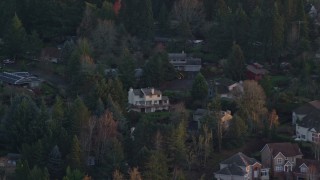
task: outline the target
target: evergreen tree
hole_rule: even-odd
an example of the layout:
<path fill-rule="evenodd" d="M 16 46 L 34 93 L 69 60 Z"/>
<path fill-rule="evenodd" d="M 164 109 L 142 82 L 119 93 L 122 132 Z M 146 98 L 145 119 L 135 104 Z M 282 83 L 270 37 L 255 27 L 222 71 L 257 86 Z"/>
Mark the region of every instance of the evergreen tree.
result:
<path fill-rule="evenodd" d="M 81 130 L 88 124 L 89 116 L 90 118 L 90 113 L 88 109 L 80 97 L 78 97 L 73 103 L 70 110 L 70 119 L 69 117 L 70 125 L 69 129 L 70 128 L 72 135 L 76 135 L 79 136 L 81 132 Z"/>
<path fill-rule="evenodd" d="M 272 53 L 274 58 L 278 58 L 280 55 L 283 49 L 284 39 L 284 21 L 283 17 L 279 14 L 279 11 L 277 3 L 275 3 L 275 5 L 273 13 L 273 18 L 272 37 Z"/>
<path fill-rule="evenodd" d="M 84 173 L 77 169 L 74 169 L 70 170 L 72 169 L 68 166 L 66 170 L 66 174 L 63 178 L 63 180 L 84 180 L 85 176 Z"/>
<path fill-rule="evenodd" d="M 81 169 L 82 167 L 82 153 L 79 141 L 76 135 L 73 138 L 71 147 L 70 158 L 70 163 L 69 163 L 71 168 L 74 169 Z"/>
<path fill-rule="evenodd" d="M 22 23 L 17 14 L 15 14 L 11 21 L 11 22 L 3 38 L 3 43 L 4 41 L 3 48 L 4 50 L 6 55 L 12 58 L 20 57 L 24 55 L 26 49 L 27 35 Z"/>
<path fill-rule="evenodd" d="M 59 150 L 59 148 L 56 144 L 52 150 L 49 155 L 48 160 L 48 165 L 47 163 L 48 170 L 50 174 L 50 177 L 54 178 L 58 178 L 58 179 L 62 177 L 63 169 L 63 162 L 61 154 Z"/>
<path fill-rule="evenodd" d="M 203 100 L 207 97 L 208 93 L 208 85 L 204 77 L 201 73 L 198 73 L 193 82 L 191 91 L 191 95 L 194 100 Z"/>
<path fill-rule="evenodd" d="M 145 179 L 159 180 L 168 179 L 169 177 L 169 173 L 167 161 L 168 161 L 167 158 L 163 152 L 159 151 L 156 151 L 152 152 L 146 165 L 146 170 L 144 176 L 147 178 Z"/>
<path fill-rule="evenodd" d="M 31 180 L 49 180 L 50 178 L 50 176 L 48 170 L 45 168 L 43 169 L 36 166 L 35 165 L 31 171 L 30 170 L 30 175 L 28 179 Z"/>
<path fill-rule="evenodd" d="M 8 115 L 5 121 L 6 133 L 11 143 L 11 148 L 14 150 L 20 148 L 23 143 L 33 143 L 45 134 L 46 130 L 46 125 L 45 121 L 48 120 L 40 118 L 40 113 L 39 109 L 34 102 L 30 97 L 23 95 L 19 95 L 21 96 L 16 96 L 13 100 L 9 110 Z"/>
<path fill-rule="evenodd" d="M 134 60 L 132 56 L 132 55 L 127 53 L 127 55 L 126 53 L 122 59 L 122 62 L 120 66 L 119 67 L 119 73 L 120 77 L 119 77 L 123 85 L 125 90 L 127 90 L 131 87 L 134 87 L 135 85 L 135 65 Z"/>
<path fill-rule="evenodd" d="M 137 22 L 136 22 L 139 27 L 139 29 L 138 36 L 143 39 L 149 39 L 153 37 L 154 33 L 154 21 L 153 16 L 152 5 L 151 0 L 140 0 L 139 7 L 141 10 L 139 14 L 140 18 Z"/>
<path fill-rule="evenodd" d="M 227 67 L 226 68 L 228 77 L 229 77 L 232 79 L 237 81 L 242 80 L 244 79 L 245 61 L 243 53 L 241 48 L 238 44 L 234 44 L 232 48 L 232 53 L 231 53 L 229 58 L 228 59 Z"/>
<path fill-rule="evenodd" d="M 100 12 L 101 10 L 100 15 L 100 17 L 103 19 L 109 20 L 113 20 L 115 17 L 115 13 L 113 8 L 113 4 L 110 2 L 106 0 L 103 2 Z"/>
<path fill-rule="evenodd" d="M 159 21 L 159 24 L 160 32 L 165 33 L 167 32 L 170 25 L 169 14 L 166 4 L 162 1 L 161 0 L 161 4 L 162 4 L 160 9 L 158 21 Z"/>

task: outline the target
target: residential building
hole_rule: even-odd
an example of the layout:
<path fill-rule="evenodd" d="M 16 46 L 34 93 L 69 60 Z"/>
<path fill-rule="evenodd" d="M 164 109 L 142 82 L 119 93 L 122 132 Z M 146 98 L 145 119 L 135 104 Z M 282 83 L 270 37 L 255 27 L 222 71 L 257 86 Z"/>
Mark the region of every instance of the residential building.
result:
<path fill-rule="evenodd" d="M 55 63 L 59 63 L 57 62 L 61 61 L 62 56 L 62 52 L 61 49 L 60 49 L 56 47 L 45 47 L 47 48 L 43 48 L 41 52 L 41 57 L 39 58 L 43 61 L 47 61 Z"/>
<path fill-rule="evenodd" d="M 304 159 L 297 159 L 295 168 L 293 170 L 293 174 L 296 180 L 297 179 L 305 179 L 316 180 L 320 179 L 320 162 L 316 160 Z"/>
<path fill-rule="evenodd" d="M 241 152 L 239 152 L 225 160 L 220 163 L 220 170 L 214 173 L 214 177 L 219 180 L 251 180 L 260 179 L 265 180 L 269 179 L 269 169 L 267 168 L 262 168 L 262 164 L 255 159 L 247 156 Z"/>
<path fill-rule="evenodd" d="M 169 53 L 168 55 L 169 61 L 174 67 L 177 71 L 184 72 L 186 76 L 186 78 L 193 78 L 195 77 L 197 73 L 199 73 L 202 66 L 201 63 L 201 59 L 188 56 L 187 55 L 187 54 L 183 52 L 181 53 Z"/>
<path fill-rule="evenodd" d="M 238 82 L 225 78 L 218 78 L 220 79 L 209 80 L 208 83 L 208 97 L 214 97 L 216 93 L 222 98 L 231 99 L 235 99 L 233 98 L 237 95 L 241 95 L 243 91 L 243 86 L 242 81 Z"/>
<path fill-rule="evenodd" d="M 128 96 L 129 110 L 148 113 L 158 111 L 169 110 L 170 105 L 168 97 L 164 96 L 163 96 L 161 91 L 154 88 L 148 88 L 134 89 L 130 88 L 128 92 Z"/>
<path fill-rule="evenodd" d="M 21 155 L 20 154 L 12 153 L 8 153 L 6 156 L 0 157 L 0 169 L 3 169 L 4 171 L 4 179 L 6 179 L 6 175 L 7 176 L 14 173 L 16 168 L 17 162 L 21 159 Z"/>
<path fill-rule="evenodd" d="M 262 79 L 268 72 L 266 69 L 264 69 L 262 65 L 258 63 L 255 63 L 247 65 L 246 70 L 247 78 L 251 80 L 257 80 L 257 81 Z"/>
<path fill-rule="evenodd" d="M 302 154 L 300 149 L 298 145 L 287 142 L 284 143 L 269 143 L 265 145 L 261 151 L 261 160 L 262 164 L 264 167 L 272 169 L 274 178 L 275 177 L 285 177 L 289 175 L 291 176 L 291 172 L 293 172 L 295 165 L 296 167 L 297 159 L 302 159 L 303 154 Z"/>
<path fill-rule="evenodd" d="M 9 85 L 23 86 L 27 85 L 31 87 L 32 88 L 37 87 L 41 84 L 42 80 L 41 80 L 35 76 L 30 74 L 31 73 L 25 72 L 13 72 L 11 73 L 7 72 L 3 72 L 1 73 L 0 74 L 0 80 L 2 83 L 11 84 Z"/>
<path fill-rule="evenodd" d="M 198 129 L 202 128 L 201 127 L 201 123 L 202 119 L 206 117 L 207 116 L 211 117 L 213 116 L 213 112 L 206 109 L 197 109 L 193 114 L 193 121 L 196 122 L 197 122 Z M 232 118 L 231 111 L 227 110 L 228 111 L 222 111 L 221 110 L 220 115 L 222 126 L 225 129 L 223 130 L 227 130 L 229 128 L 230 122 Z"/>
<path fill-rule="evenodd" d="M 320 140 L 320 102 L 319 100 L 315 100 L 307 103 L 293 110 L 292 115 L 292 122 L 296 127 L 296 140 L 306 141 L 313 142 L 319 142 Z"/>

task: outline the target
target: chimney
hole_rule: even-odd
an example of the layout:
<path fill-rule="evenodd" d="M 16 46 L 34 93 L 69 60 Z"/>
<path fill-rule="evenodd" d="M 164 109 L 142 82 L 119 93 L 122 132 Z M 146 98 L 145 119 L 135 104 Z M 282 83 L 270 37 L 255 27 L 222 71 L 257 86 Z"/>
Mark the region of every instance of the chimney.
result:
<path fill-rule="evenodd" d="M 133 92 L 133 88 L 131 87 L 130 86 L 129 92 Z"/>
<path fill-rule="evenodd" d="M 154 94 L 154 88 L 151 88 L 151 94 Z"/>

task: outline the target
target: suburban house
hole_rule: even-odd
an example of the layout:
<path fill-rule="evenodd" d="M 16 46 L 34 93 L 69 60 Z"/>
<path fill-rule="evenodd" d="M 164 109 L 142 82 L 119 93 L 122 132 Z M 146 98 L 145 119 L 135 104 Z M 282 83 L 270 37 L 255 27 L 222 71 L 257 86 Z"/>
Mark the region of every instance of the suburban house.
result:
<path fill-rule="evenodd" d="M 226 78 L 218 78 L 220 79 L 216 79 L 207 81 L 208 85 L 208 96 L 209 98 L 214 97 L 216 93 L 219 94 L 221 98 L 233 99 L 234 98 L 236 94 L 241 93 L 243 92 L 243 88 L 242 81 L 238 82 L 236 82 Z"/>
<path fill-rule="evenodd" d="M 4 170 L 4 174 L 5 176 L 13 173 L 15 172 L 16 167 L 18 160 L 22 159 L 21 158 L 21 155 L 19 154 L 12 153 L 8 153 L 6 156 L 0 157 L 0 168 Z M 6 179 L 5 177 L 3 178 Z"/>
<path fill-rule="evenodd" d="M 293 110 L 292 115 L 292 122 L 296 127 L 296 140 L 307 141 L 313 142 L 317 141 L 318 143 L 320 136 L 320 101 L 316 100 L 307 103 Z"/>
<path fill-rule="evenodd" d="M 32 88 L 38 87 L 41 83 L 41 81 L 38 77 L 34 76 L 27 72 L 13 72 L 11 73 L 7 72 L 4 72 L 0 73 L 0 80 L 2 83 L 11 84 L 9 85 L 23 86 L 27 85 Z"/>
<path fill-rule="evenodd" d="M 262 65 L 258 63 L 255 63 L 247 65 L 246 70 L 246 74 L 248 79 L 253 80 L 257 80 L 257 81 L 262 79 L 268 72 L 266 69 L 264 69 Z"/>
<path fill-rule="evenodd" d="M 261 161 L 263 166 L 267 168 L 270 168 L 274 173 L 273 172 L 274 177 L 280 177 L 284 178 L 285 177 L 292 176 L 292 173 L 297 163 L 297 159 L 302 159 L 303 154 L 302 154 L 298 145 L 299 144 L 294 144 L 287 142 L 283 143 L 269 143 L 265 145 L 261 151 Z"/>
<path fill-rule="evenodd" d="M 296 177 L 295 179 L 309 179 L 311 180 L 320 179 L 320 174 L 319 169 L 320 171 L 320 165 L 319 161 L 315 160 L 305 159 L 297 159 L 296 162 L 296 166 L 293 170 L 293 174 L 295 178 Z"/>
<path fill-rule="evenodd" d="M 265 180 L 269 179 L 269 169 L 262 168 L 262 164 L 253 158 L 251 158 L 240 152 L 238 152 L 224 161 L 220 162 L 220 170 L 214 173 L 214 177 L 219 180 L 253 180 L 258 179 Z"/>
<path fill-rule="evenodd" d="M 170 53 L 168 54 L 169 62 L 173 65 L 176 70 L 181 72 L 185 73 L 186 77 L 189 78 L 194 78 L 200 71 L 201 67 L 202 67 L 200 58 L 196 58 L 188 56 L 187 55 L 187 54 L 183 52 L 181 53 Z"/>
<path fill-rule="evenodd" d="M 170 105 L 168 97 L 164 96 L 162 96 L 162 92 L 161 91 L 154 88 L 146 88 L 136 89 L 130 88 L 128 92 L 128 96 L 129 110 L 148 113 L 158 111 L 169 110 Z"/>
<path fill-rule="evenodd" d="M 208 116 L 208 117 L 213 116 L 213 112 L 206 109 L 197 109 L 193 114 L 193 121 L 197 123 L 197 126 L 199 130 L 201 127 L 201 123 L 202 119 Z M 231 111 L 227 110 L 228 111 L 222 111 L 221 110 L 220 115 L 222 126 L 225 130 L 229 128 L 230 122 L 232 118 Z"/>

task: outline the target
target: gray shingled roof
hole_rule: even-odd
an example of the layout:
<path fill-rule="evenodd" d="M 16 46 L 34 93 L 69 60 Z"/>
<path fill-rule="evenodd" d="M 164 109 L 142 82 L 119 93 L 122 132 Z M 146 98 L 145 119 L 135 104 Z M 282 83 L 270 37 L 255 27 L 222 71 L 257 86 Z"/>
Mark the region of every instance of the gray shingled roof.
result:
<path fill-rule="evenodd" d="M 314 128 L 318 133 L 320 130 L 320 112 L 318 111 L 312 111 L 312 112 L 308 114 L 304 117 L 303 118 L 302 120 L 297 122 L 297 123 L 299 126 L 311 129 Z"/>
<path fill-rule="evenodd" d="M 221 162 L 220 164 L 237 164 L 235 165 L 246 167 L 246 166 L 256 164 L 254 163 L 259 162 L 253 158 L 251 158 L 247 156 L 241 152 L 238 152 L 238 153 Z"/>
<path fill-rule="evenodd" d="M 216 174 L 231 175 L 244 176 L 246 173 L 243 169 L 234 163 L 232 164 L 231 164 L 228 166 L 222 169 L 215 173 Z"/>
<path fill-rule="evenodd" d="M 312 101 L 305 104 L 295 109 L 294 110 L 295 113 L 298 114 L 308 114 L 314 111 L 320 111 L 320 101 L 318 100 L 314 100 L 316 101 Z"/>

